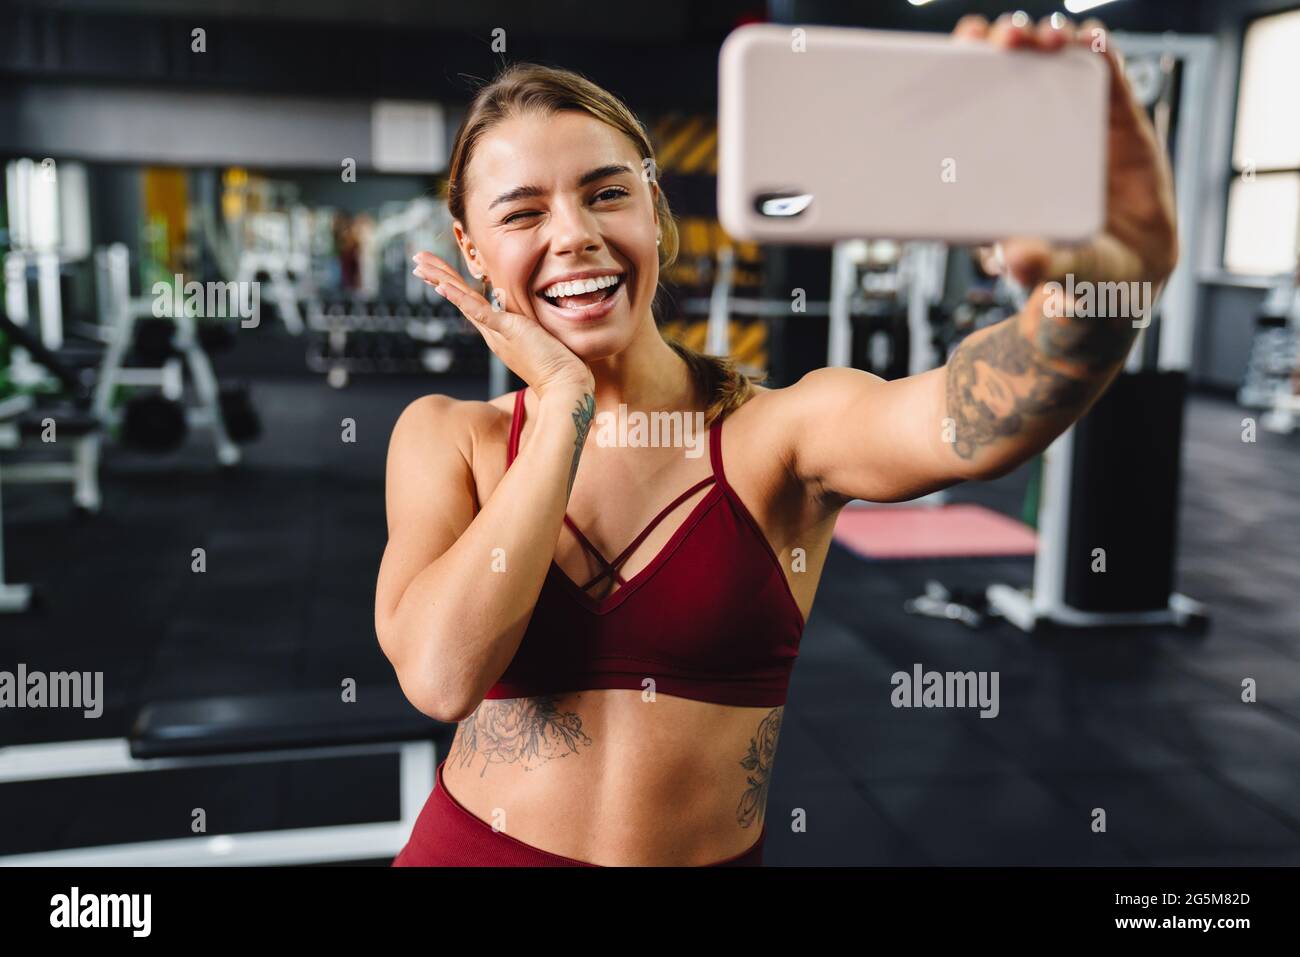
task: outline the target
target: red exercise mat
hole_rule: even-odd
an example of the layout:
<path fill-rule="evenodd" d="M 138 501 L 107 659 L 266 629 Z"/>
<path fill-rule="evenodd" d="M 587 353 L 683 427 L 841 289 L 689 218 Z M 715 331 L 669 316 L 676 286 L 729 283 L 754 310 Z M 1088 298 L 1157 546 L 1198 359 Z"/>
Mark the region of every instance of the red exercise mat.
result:
<path fill-rule="evenodd" d="M 953 504 L 941 506 L 896 507 L 847 507 L 841 511 L 834 532 L 835 541 L 859 555 L 871 559 L 902 559 L 1007 556 L 1031 556 L 1036 552 L 1037 535 L 1029 526 L 982 506 L 971 504 Z"/>

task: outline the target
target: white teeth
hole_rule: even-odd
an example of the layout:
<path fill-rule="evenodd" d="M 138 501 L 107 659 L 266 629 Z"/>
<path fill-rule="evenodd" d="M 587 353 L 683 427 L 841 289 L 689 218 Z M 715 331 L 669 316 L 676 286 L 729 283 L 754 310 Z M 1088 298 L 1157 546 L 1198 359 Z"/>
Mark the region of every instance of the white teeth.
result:
<path fill-rule="evenodd" d="M 543 290 L 542 295 L 548 298 L 560 298 L 579 295 L 592 292 L 615 285 L 622 278 L 617 273 L 584 280 L 557 283 Z"/>

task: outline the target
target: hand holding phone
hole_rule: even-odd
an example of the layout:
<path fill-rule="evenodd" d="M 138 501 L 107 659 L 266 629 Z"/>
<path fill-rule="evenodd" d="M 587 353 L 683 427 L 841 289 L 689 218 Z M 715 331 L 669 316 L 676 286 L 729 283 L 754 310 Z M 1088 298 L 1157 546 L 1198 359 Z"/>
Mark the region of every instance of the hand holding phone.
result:
<path fill-rule="evenodd" d="M 726 39 L 720 56 L 719 215 L 725 229 L 736 238 L 770 242 L 823 244 L 851 238 L 933 239 L 962 244 L 1002 242 L 1006 267 L 1028 286 L 1074 267 L 1098 278 L 1161 271 L 1176 258 L 1171 177 L 1145 113 L 1132 97 L 1105 28 L 1095 20 L 1077 27 L 1061 16 L 1037 24 L 1008 14 L 991 25 L 980 16 L 964 17 L 950 37 L 855 29 L 761 25 L 742 27 Z"/>
<path fill-rule="evenodd" d="M 1152 302 L 1178 261 L 1179 247 L 1173 179 L 1168 157 L 1145 110 L 1133 94 L 1123 68 L 1123 60 L 1102 22 L 1092 18 L 1077 27 L 1063 16 L 1045 19 L 1036 26 L 1007 14 L 991 25 L 979 16 L 964 17 L 953 31 L 956 39 L 988 43 L 998 48 L 1072 51 L 1081 48 L 1104 64 L 1108 80 L 1105 141 L 1106 164 L 1103 229 L 1086 242 L 1054 246 L 1046 237 L 1021 230 L 1002 242 L 1000 251 L 1007 273 L 1028 288 L 1071 275 L 1075 282 L 1149 282 L 1153 285 Z"/>

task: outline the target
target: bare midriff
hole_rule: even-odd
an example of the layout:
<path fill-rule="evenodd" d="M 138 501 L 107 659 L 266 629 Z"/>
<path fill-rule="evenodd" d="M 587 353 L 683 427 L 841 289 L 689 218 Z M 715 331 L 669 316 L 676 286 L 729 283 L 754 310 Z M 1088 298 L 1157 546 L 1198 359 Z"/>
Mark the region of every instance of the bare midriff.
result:
<path fill-rule="evenodd" d="M 442 774 L 449 794 L 479 819 L 518 840 L 551 853 L 605 866 L 702 866 L 736 856 L 750 849 L 760 837 L 783 708 L 727 706 L 641 691 L 610 689 L 511 699 L 486 699 L 458 728 Z"/>

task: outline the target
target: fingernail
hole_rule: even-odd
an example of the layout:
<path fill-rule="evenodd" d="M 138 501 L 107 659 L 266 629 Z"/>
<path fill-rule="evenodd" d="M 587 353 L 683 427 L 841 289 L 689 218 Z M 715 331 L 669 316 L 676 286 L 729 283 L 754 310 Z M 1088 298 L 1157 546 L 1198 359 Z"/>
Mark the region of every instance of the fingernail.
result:
<path fill-rule="evenodd" d="M 1061 13 L 1057 12 L 1051 15 L 1050 24 L 1052 28 L 1058 30 L 1063 29 L 1065 23 L 1065 19 Z"/>
<path fill-rule="evenodd" d="M 1012 16 L 1012 25 L 1018 28 L 1024 28 L 1029 24 L 1030 20 L 1029 15 L 1024 11 L 1016 11 Z"/>

